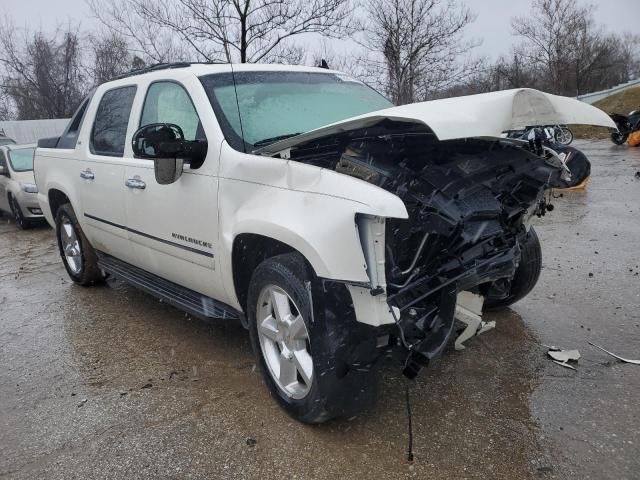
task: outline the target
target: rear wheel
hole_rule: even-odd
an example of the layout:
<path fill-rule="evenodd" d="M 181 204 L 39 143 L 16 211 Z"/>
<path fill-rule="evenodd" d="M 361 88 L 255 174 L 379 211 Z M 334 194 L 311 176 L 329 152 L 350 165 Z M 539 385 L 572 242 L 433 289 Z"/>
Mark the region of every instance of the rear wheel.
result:
<path fill-rule="evenodd" d="M 339 327 L 331 325 L 330 320 L 319 314 L 318 304 L 323 300 L 315 297 L 311 302 L 311 282 L 317 281 L 302 257 L 296 253 L 275 256 L 266 260 L 257 267 L 251 279 L 247 300 L 247 308 L 250 335 L 257 363 L 274 398 L 293 418 L 306 423 L 320 423 L 340 415 L 351 415 L 365 404 L 363 397 L 372 398 L 371 389 L 375 387 L 375 373 L 346 372 L 337 358 L 336 351 L 339 346 Z"/>
<path fill-rule="evenodd" d="M 556 140 L 560 143 L 564 145 L 570 145 L 573 140 L 573 134 L 571 130 L 567 127 L 561 127 L 556 130 Z"/>
<path fill-rule="evenodd" d="M 542 255 L 540 243 L 535 231 L 532 227 L 526 236 L 525 241 L 521 243 L 521 261 L 511 282 L 509 290 L 505 296 L 498 297 L 494 296 L 492 297 L 490 293 L 486 296 L 484 306 L 486 310 L 501 310 L 524 298 L 535 286 L 540 276 L 542 263 Z M 491 292 L 491 286 L 489 283 L 487 290 Z"/>
<path fill-rule="evenodd" d="M 31 225 L 30 221 L 26 218 L 25 218 L 20 206 L 14 196 L 10 196 L 10 205 L 12 213 L 13 218 L 16 226 L 20 229 L 25 230 L 23 229 L 28 229 Z"/>
<path fill-rule="evenodd" d="M 620 145 L 624 144 L 627 140 L 628 136 L 628 134 L 623 134 L 618 131 L 611 133 L 611 139 L 616 145 Z"/>
<path fill-rule="evenodd" d="M 98 265 L 97 255 L 84 234 L 78 222 L 74 211 L 70 204 L 64 204 L 58 210 L 56 216 L 56 233 L 60 254 L 64 265 L 71 279 L 76 283 L 83 286 L 91 285 L 102 282 L 105 278 Z"/>

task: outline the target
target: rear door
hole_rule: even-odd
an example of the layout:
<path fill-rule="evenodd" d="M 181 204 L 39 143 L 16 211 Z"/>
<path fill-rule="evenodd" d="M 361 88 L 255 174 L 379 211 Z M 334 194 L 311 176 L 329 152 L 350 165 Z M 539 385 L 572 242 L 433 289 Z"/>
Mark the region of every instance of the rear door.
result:
<path fill-rule="evenodd" d="M 126 189 L 124 182 L 126 160 L 124 156 L 129 121 L 137 88 L 135 84 L 107 89 L 99 100 L 87 144 L 80 146 L 83 151 L 75 173 L 80 183 L 80 192 L 84 229 L 93 246 L 97 249 L 131 263 L 134 253 L 129 242 L 126 227 L 124 194 Z"/>
<path fill-rule="evenodd" d="M 219 299 L 224 295 L 215 270 L 215 256 L 218 239 L 218 210 L 217 201 L 218 179 L 211 167 L 217 160 L 218 151 L 210 144 L 206 160 L 203 165 L 193 169 L 186 165 L 180 179 L 171 185 L 159 185 L 155 179 L 153 160 L 130 157 L 125 176 L 126 190 L 125 194 L 127 225 L 131 241 L 135 246 L 135 264 L 145 270 L 201 293 Z M 140 109 L 139 126 L 157 123 L 172 123 L 181 127 L 187 140 L 207 140 L 198 112 L 184 84 L 171 80 L 159 80 L 150 83 Z"/>

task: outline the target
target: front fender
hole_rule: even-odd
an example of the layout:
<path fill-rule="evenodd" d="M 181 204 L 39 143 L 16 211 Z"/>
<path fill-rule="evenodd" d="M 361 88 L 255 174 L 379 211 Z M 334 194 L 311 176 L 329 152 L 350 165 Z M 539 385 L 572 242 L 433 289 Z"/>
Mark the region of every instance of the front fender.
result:
<path fill-rule="evenodd" d="M 370 283 L 366 263 L 356 224 L 356 213 L 384 217 L 407 218 L 408 214 L 402 200 L 389 192 L 364 181 L 329 170 L 284 159 L 244 154 L 233 150 L 225 145 L 223 149 L 220 179 L 220 220 L 224 257 L 220 259 L 226 285 L 233 285 L 231 253 L 235 236 L 245 233 L 259 234 L 282 242 L 299 251 L 309 262 L 317 275 L 324 278 L 352 283 Z"/>
<path fill-rule="evenodd" d="M 254 191 L 255 199 L 245 204 L 235 212 L 235 220 L 231 228 L 223 229 L 224 235 L 225 251 L 231 251 L 235 237 L 247 233 L 257 234 L 277 240 L 299 251 L 309 262 L 317 275 L 324 278 L 357 282 L 368 282 L 364 257 L 359 241 L 355 218 L 357 204 L 345 205 L 346 201 L 333 198 L 319 198 L 315 195 L 300 193 L 292 195 L 279 195 L 276 199 L 267 187 L 260 193 Z M 269 209 L 261 209 L 260 205 L 269 205 Z M 243 188 L 239 184 L 232 188 Z"/>

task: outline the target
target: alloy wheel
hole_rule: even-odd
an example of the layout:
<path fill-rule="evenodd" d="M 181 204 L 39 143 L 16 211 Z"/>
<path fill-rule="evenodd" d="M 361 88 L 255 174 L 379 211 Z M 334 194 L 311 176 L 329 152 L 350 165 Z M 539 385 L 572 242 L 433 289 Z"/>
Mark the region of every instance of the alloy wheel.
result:
<path fill-rule="evenodd" d="M 76 275 L 80 273 L 82 269 L 82 254 L 79 239 L 75 229 L 69 218 L 65 218 L 60 226 L 60 239 L 62 251 L 69 269 Z"/>
<path fill-rule="evenodd" d="M 14 197 L 12 195 L 11 200 L 11 208 L 13 213 L 14 219 L 15 224 L 21 227 L 23 227 L 25 222 L 24 217 L 20 209 L 20 207 L 18 203 Z"/>
<path fill-rule="evenodd" d="M 271 377 L 278 387 L 288 396 L 295 399 L 302 399 L 308 394 L 311 388 L 314 373 L 313 362 L 310 347 L 309 334 L 302 315 L 292 299 L 282 288 L 274 285 L 266 285 L 259 295 L 256 316 L 258 337 L 263 356 Z"/>

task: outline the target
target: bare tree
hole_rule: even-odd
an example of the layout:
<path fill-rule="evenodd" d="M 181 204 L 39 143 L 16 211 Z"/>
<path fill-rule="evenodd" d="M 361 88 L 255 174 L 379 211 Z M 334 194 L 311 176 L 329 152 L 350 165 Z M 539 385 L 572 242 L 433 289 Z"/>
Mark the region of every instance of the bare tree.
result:
<path fill-rule="evenodd" d="M 9 120 L 14 117 L 12 109 L 12 105 L 11 100 L 8 94 L 3 90 L 5 89 L 0 88 L 0 121 Z"/>
<path fill-rule="evenodd" d="M 100 35 L 93 35 L 89 38 L 91 45 L 91 56 L 88 67 L 94 83 L 96 86 L 126 72 L 144 66 L 144 61 L 130 51 L 127 40 L 123 37 L 113 32 L 108 31 Z"/>
<path fill-rule="evenodd" d="M 17 119 L 63 118 L 71 115 L 85 94 L 85 83 L 82 72 L 79 36 L 76 29 L 69 27 L 64 31 L 58 31 L 49 37 L 41 32 L 32 33 L 18 31 L 8 20 L 0 26 L 0 64 L 3 68 L 2 81 L 2 90 L 13 102 Z"/>
<path fill-rule="evenodd" d="M 300 59 L 300 51 L 288 41 L 302 34 L 315 32 L 327 36 L 341 36 L 354 30 L 349 21 L 352 11 L 351 0 L 117 0 L 113 2 L 102 2 L 98 0 L 86 0 L 94 14 L 105 26 L 129 38 L 145 55 L 163 62 L 170 56 L 175 59 L 176 53 L 153 52 L 155 39 L 167 37 L 180 38 L 182 50 L 192 52 L 199 60 L 214 61 L 264 62 L 289 58 Z"/>
<path fill-rule="evenodd" d="M 459 95 L 511 88 L 531 87 L 569 96 L 604 89 L 640 76 L 640 36 L 628 33 L 620 35 L 606 32 L 595 23 L 592 6 L 579 7 L 572 0 L 533 0 L 528 16 L 513 18 L 514 34 L 521 38 L 522 42 L 514 48 L 510 57 L 501 57 L 493 64 L 486 63 L 479 73 L 470 75 L 453 87 L 440 92 L 439 96 Z"/>
<path fill-rule="evenodd" d="M 632 60 L 629 52 L 624 50 L 625 44 L 618 35 L 606 34 L 595 24 L 592 5 L 579 5 L 572 0 L 533 0 L 529 15 L 525 17 L 517 17 L 512 20 L 513 33 L 522 38 L 522 44 L 516 49 L 519 57 L 529 65 L 535 68 L 541 80 L 542 87 L 555 93 L 566 95 L 575 95 L 612 85 L 628 79 L 629 73 L 627 66 Z"/>
<path fill-rule="evenodd" d="M 463 29 L 476 18 L 468 8 L 456 0 L 372 0 L 367 6 L 369 20 L 363 44 L 370 53 L 367 61 L 371 76 L 380 78 L 380 74 L 384 73 L 384 79 L 381 86 L 395 103 L 401 104 L 426 99 L 434 92 L 440 90 L 468 68 L 460 68 L 459 60 L 475 45 L 463 39 Z"/>
<path fill-rule="evenodd" d="M 142 8 L 143 2 L 135 0 L 121 0 L 105 2 L 101 0 L 85 0 L 96 18 L 114 37 L 124 40 L 130 53 L 145 63 L 160 63 L 187 60 L 189 55 L 183 41 L 172 31 L 161 28 L 155 20 L 147 16 Z"/>
<path fill-rule="evenodd" d="M 629 79 L 635 79 L 640 78 L 640 35 L 629 32 L 621 33 L 621 54 L 627 61 L 625 65 L 626 73 L 626 77 Z"/>
<path fill-rule="evenodd" d="M 311 54 L 307 60 L 307 63 L 312 66 L 321 66 L 323 61 L 325 62 L 329 69 L 344 72 L 356 76 L 359 74 L 359 65 L 357 60 L 358 59 L 348 53 L 339 53 L 324 39 L 319 41 L 319 46 Z"/>

